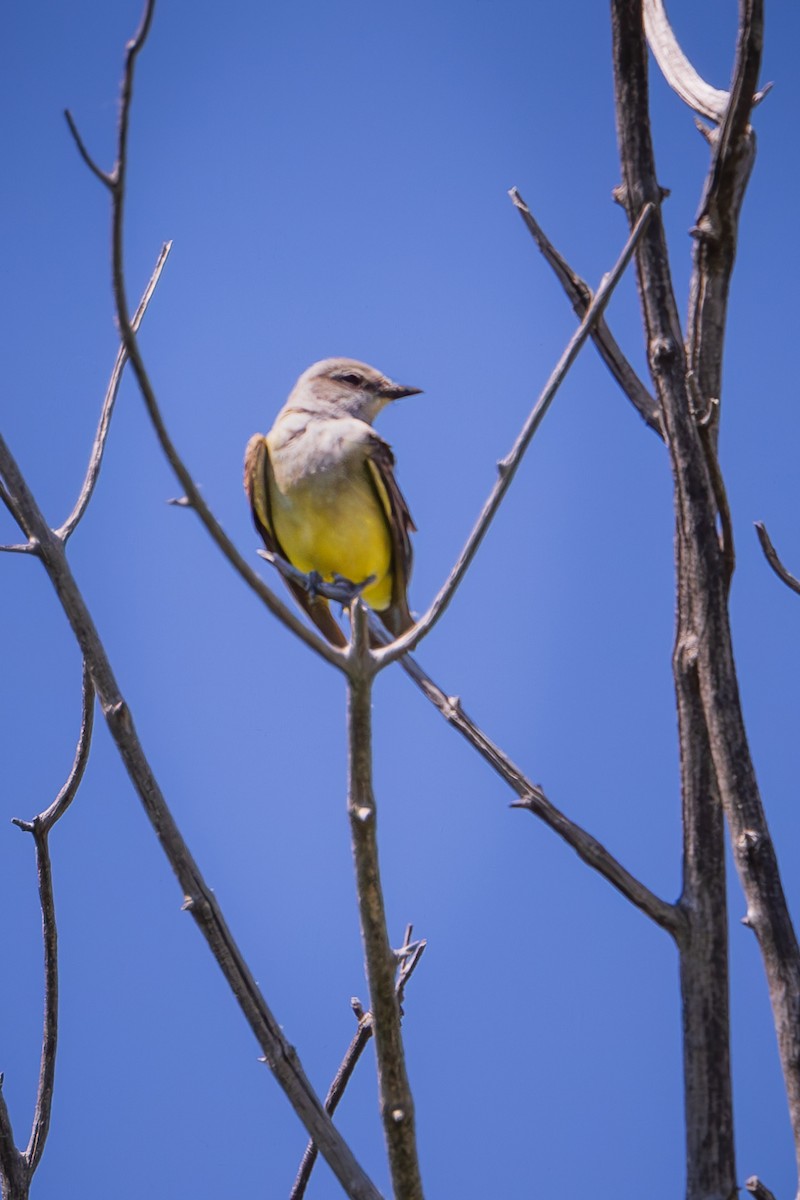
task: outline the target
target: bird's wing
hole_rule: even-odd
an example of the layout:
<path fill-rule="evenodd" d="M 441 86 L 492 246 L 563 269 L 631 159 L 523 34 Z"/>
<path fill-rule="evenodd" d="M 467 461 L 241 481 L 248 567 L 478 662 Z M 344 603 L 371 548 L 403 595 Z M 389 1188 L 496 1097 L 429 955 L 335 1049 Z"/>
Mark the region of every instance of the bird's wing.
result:
<path fill-rule="evenodd" d="M 398 636 L 413 624 L 407 602 L 407 588 L 412 566 L 412 548 L 409 534 L 416 528 L 405 500 L 397 484 L 394 473 L 394 456 L 388 444 L 372 431 L 366 463 L 374 487 L 388 520 L 392 546 L 392 599 L 390 607 L 379 615 L 391 633 Z"/>
<path fill-rule="evenodd" d="M 263 434 L 255 434 L 249 441 L 245 452 L 244 485 L 250 505 L 255 526 L 260 534 L 268 551 L 280 555 L 286 562 L 290 560 L 277 539 L 272 521 L 268 478 L 271 468 L 267 443 Z M 331 613 L 327 600 L 321 597 L 311 598 L 302 586 L 287 579 L 286 583 L 298 602 L 325 637 L 335 646 L 347 646 L 347 639 Z"/>

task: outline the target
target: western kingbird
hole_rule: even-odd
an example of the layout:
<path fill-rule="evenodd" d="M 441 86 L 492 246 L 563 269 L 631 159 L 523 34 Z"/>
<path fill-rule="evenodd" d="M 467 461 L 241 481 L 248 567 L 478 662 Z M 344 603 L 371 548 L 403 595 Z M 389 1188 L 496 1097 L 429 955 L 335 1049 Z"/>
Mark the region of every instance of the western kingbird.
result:
<path fill-rule="evenodd" d="M 268 550 L 280 555 L 303 573 L 316 572 L 329 583 L 336 575 L 358 585 L 371 576 L 375 578 L 363 591 L 363 597 L 395 638 L 412 625 L 406 594 L 412 559 L 410 532 L 416 528 L 394 477 L 394 456 L 389 446 L 372 428 L 372 422 L 389 401 L 419 393 L 421 389 L 400 385 L 366 364 L 342 357 L 316 362 L 301 375 L 268 435 L 255 434 L 246 449 L 244 482 L 256 526 Z M 310 595 L 301 585 L 287 580 L 289 588 L 323 634 L 336 646 L 348 644 L 324 597 Z"/>

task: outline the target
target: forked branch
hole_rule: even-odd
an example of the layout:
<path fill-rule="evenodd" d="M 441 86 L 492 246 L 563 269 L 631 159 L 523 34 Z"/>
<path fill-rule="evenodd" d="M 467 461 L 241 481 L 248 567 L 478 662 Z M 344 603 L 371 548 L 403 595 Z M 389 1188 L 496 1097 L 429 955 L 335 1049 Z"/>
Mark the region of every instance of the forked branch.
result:
<path fill-rule="evenodd" d="M 662 438 L 658 405 L 625 356 L 612 334 L 602 315 L 596 322 L 590 336 L 603 360 L 625 394 L 650 428 Z M 547 237 L 516 188 L 511 188 L 509 195 L 523 221 L 545 259 L 554 272 L 571 302 L 576 315 L 582 320 L 591 303 L 593 294 L 586 281 L 577 275 Z"/>
<path fill-rule="evenodd" d="M 371 1010 L 364 1011 L 358 1000 L 352 1000 L 352 1007 L 357 1019 L 357 1028 L 332 1082 L 325 1099 L 325 1108 L 332 1116 L 343 1096 L 346 1088 L 358 1062 L 374 1032 L 374 1018 Z M 395 952 L 398 966 L 395 987 L 401 1018 L 403 1014 L 402 1004 L 406 987 L 418 964 L 426 946 L 425 940 L 411 941 L 413 930 L 410 924 L 406 929 L 402 947 Z M 303 1200 L 318 1154 L 314 1142 L 309 1140 L 288 1200 Z"/>
<path fill-rule="evenodd" d="M 58 1032 L 58 954 L 57 931 L 48 838 L 51 829 L 64 813 L 76 795 L 88 761 L 93 725 L 94 691 L 88 670 L 84 662 L 81 725 L 74 761 L 66 781 L 53 803 L 30 821 L 14 819 L 13 823 L 33 836 L 35 844 L 44 947 L 44 1015 L 39 1077 L 32 1129 L 27 1149 L 22 1153 L 16 1149 L 8 1113 L 0 1090 L 0 1174 L 3 1196 L 15 1200 L 27 1197 L 31 1181 L 43 1153 L 49 1128 L 54 1087 Z"/>
<path fill-rule="evenodd" d="M 453 569 L 427 611 L 411 629 L 375 655 L 377 666 L 379 670 L 416 647 L 442 616 L 472 561 L 509 487 L 526 451 L 575 359 L 601 316 L 632 257 L 654 211 L 654 205 L 649 203 L 643 206 L 618 260 L 610 272 L 605 275 L 578 328 L 572 337 L 528 417 L 509 454 L 498 463 L 498 477 Z"/>

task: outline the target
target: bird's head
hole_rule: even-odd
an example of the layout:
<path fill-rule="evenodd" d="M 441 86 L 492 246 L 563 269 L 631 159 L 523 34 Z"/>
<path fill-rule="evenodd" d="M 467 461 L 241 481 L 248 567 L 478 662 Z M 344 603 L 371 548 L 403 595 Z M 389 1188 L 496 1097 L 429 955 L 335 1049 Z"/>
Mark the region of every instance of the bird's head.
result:
<path fill-rule="evenodd" d="M 303 373 L 296 384 L 289 401 L 292 406 L 308 406 L 325 415 L 354 417 L 371 424 L 377 415 L 390 401 L 420 393 L 421 389 L 398 384 L 374 368 L 362 362 L 346 358 L 331 358 L 315 363 Z"/>

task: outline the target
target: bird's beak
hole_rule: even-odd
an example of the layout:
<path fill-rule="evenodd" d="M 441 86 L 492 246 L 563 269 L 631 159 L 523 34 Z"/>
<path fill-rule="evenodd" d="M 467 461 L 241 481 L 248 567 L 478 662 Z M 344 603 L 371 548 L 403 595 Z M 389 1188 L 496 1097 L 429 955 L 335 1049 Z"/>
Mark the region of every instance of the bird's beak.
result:
<path fill-rule="evenodd" d="M 415 387 L 411 387 L 394 383 L 389 383 L 389 385 L 382 389 L 381 395 L 388 400 L 392 401 L 413 395 L 422 393 L 422 389 Z"/>

